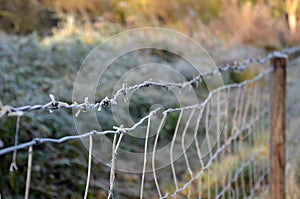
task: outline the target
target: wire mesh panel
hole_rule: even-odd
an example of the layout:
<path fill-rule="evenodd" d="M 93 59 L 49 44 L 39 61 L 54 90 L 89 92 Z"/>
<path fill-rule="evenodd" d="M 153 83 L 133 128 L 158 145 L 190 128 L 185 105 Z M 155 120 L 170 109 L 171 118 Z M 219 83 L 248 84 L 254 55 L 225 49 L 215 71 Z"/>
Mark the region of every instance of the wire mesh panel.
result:
<path fill-rule="evenodd" d="M 224 87 L 225 93 L 220 93 L 221 89 L 213 93 L 217 103 L 213 104 L 212 99 L 208 100 L 201 106 L 190 109 L 180 110 L 178 121 L 173 141 L 181 140 L 181 147 L 184 155 L 175 162 L 172 158 L 172 147 L 170 153 L 170 162 L 171 166 L 169 167 L 170 179 L 160 178 L 158 173 L 154 167 L 153 172 L 156 183 L 157 190 L 160 198 L 176 197 L 183 198 L 239 198 L 252 197 L 267 189 L 268 161 L 268 144 L 269 140 L 268 117 L 269 110 L 268 105 L 269 98 L 268 93 L 268 85 L 266 81 L 267 75 L 271 70 L 266 70 L 265 72 L 258 75 L 253 79 L 239 84 L 234 84 Z M 190 131 L 195 133 L 187 136 L 187 126 L 194 127 Z M 180 120 L 185 113 L 187 121 L 181 124 Z M 186 141 L 192 140 L 188 148 L 185 144 Z M 155 159 L 154 157 L 151 164 L 155 165 Z"/>

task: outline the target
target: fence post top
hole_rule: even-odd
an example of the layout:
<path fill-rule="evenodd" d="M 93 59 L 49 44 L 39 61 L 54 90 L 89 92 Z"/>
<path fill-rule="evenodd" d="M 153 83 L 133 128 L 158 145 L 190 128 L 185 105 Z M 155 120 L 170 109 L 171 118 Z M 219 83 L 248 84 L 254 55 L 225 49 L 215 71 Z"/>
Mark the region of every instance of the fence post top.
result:
<path fill-rule="evenodd" d="M 273 55 L 271 55 L 273 59 L 276 58 L 281 58 L 288 59 L 288 55 L 284 53 L 278 52 L 278 51 L 271 54 Z"/>

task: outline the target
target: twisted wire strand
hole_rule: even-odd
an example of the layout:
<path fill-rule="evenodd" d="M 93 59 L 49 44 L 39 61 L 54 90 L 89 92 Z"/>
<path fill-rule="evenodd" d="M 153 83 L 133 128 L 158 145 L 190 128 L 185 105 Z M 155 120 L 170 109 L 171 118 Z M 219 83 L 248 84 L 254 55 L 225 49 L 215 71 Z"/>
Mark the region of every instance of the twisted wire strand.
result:
<path fill-rule="evenodd" d="M 28 142 L 14 146 L 8 147 L 0 150 L 0 155 L 1 155 L 17 150 L 26 148 L 30 146 L 36 145 L 48 142 L 49 143 L 61 143 L 67 141 L 67 140 L 80 139 L 87 137 L 90 135 L 95 135 L 118 134 L 125 134 L 136 129 L 139 126 L 146 120 L 154 114 L 156 114 L 162 108 L 157 108 L 141 119 L 131 127 L 123 128 L 125 127 L 114 127 L 113 126 L 114 130 L 99 131 L 95 130 L 90 131 L 86 133 L 80 135 L 66 136 L 58 139 L 54 138 L 35 138 Z M 199 109 L 203 108 L 210 100 L 215 94 L 221 91 L 233 88 L 239 88 L 255 82 L 261 79 L 268 74 L 273 71 L 273 67 L 269 67 L 268 69 L 264 70 L 252 79 L 246 80 L 240 83 L 236 83 L 222 86 L 215 89 L 211 91 L 203 102 L 198 104 L 177 108 L 170 108 L 164 111 L 164 114 L 172 112 L 187 110 L 194 109 L 194 108 Z"/>
<path fill-rule="evenodd" d="M 201 82 L 203 78 L 215 75 L 222 72 L 231 71 L 242 71 L 246 69 L 251 63 L 255 63 L 264 64 L 273 58 L 278 57 L 288 58 L 288 54 L 286 54 L 279 52 L 273 52 L 264 57 L 260 58 L 249 58 L 244 60 L 240 62 L 234 60 L 233 64 L 228 64 L 222 65 L 211 71 L 203 73 L 199 73 L 196 77 L 191 80 L 177 83 L 175 82 L 157 82 L 150 80 L 145 81 L 142 83 L 138 84 L 128 87 L 127 84 L 123 84 L 122 88 L 115 93 L 112 98 L 106 97 L 99 102 L 95 103 L 89 103 L 88 97 L 85 98 L 83 103 L 79 103 L 75 102 L 71 104 L 61 101 L 56 101 L 54 95 L 48 94 L 51 100 L 47 103 L 42 105 L 29 105 L 18 107 L 13 107 L 9 105 L 3 105 L 0 100 L 0 118 L 6 116 L 22 116 L 26 112 L 40 110 L 47 110 L 51 113 L 56 110 L 61 109 L 72 109 L 77 110 L 75 116 L 77 116 L 82 112 L 90 110 L 96 110 L 101 111 L 102 109 L 111 105 L 117 104 L 117 99 L 123 96 L 125 101 L 126 100 L 128 92 L 132 92 L 140 89 L 152 86 L 153 87 L 165 88 L 167 90 L 172 87 L 184 88 L 200 81 Z M 294 49 L 287 49 L 283 52 L 289 53 L 293 53 L 300 49 L 296 48 Z"/>

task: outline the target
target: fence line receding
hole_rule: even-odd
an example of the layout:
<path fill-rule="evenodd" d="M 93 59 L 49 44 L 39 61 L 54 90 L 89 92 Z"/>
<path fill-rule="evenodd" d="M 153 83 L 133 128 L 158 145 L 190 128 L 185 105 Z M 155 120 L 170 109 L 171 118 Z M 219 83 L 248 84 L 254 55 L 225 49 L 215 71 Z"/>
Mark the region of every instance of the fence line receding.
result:
<path fill-rule="evenodd" d="M 140 186 L 135 186 L 139 194 L 134 197 L 145 198 L 153 197 L 166 198 L 237 198 L 270 197 L 269 188 L 275 187 L 284 190 L 284 179 L 276 174 L 280 171 L 272 164 L 278 164 L 278 154 L 274 153 L 274 146 L 269 144 L 278 144 L 278 140 L 273 140 L 269 133 L 275 131 L 276 139 L 281 136 L 279 142 L 285 139 L 282 130 L 284 126 L 284 111 L 274 112 L 274 106 L 284 106 L 284 97 L 277 100 L 273 89 L 279 84 L 284 88 L 284 81 L 279 82 L 273 78 L 282 78 L 282 74 L 277 75 L 277 67 L 285 64 L 288 56 L 293 58 L 286 64 L 290 66 L 299 63 L 299 59 L 295 54 L 300 48 L 291 48 L 278 52 L 269 54 L 265 57 L 256 59 L 252 58 L 229 65 L 225 65 L 207 73 L 199 74 L 190 81 L 182 82 L 157 82 L 150 80 L 131 86 L 124 85 L 111 98 L 107 97 L 96 103 L 90 103 L 86 97 L 83 103 L 74 102 L 70 104 L 56 100 L 54 96 L 50 93 L 50 102 L 43 105 L 28 105 L 20 107 L 15 107 L 4 105 L 0 102 L 0 117 L 17 116 L 15 139 L 15 145 L 0 149 L 0 156 L 13 152 L 13 159 L 10 170 L 18 169 L 16 161 L 18 150 L 28 149 L 28 158 L 27 177 L 25 187 L 25 198 L 29 198 L 30 192 L 32 167 L 36 164 L 34 160 L 35 146 L 44 143 L 66 143 L 70 140 L 89 138 L 88 147 L 87 174 L 83 197 L 87 199 L 92 180 L 93 152 L 97 144 L 94 137 L 112 135 L 111 160 L 109 164 L 110 169 L 109 182 L 107 189 L 107 198 L 113 198 L 118 197 L 118 186 L 123 182 L 118 182 L 118 175 L 123 175 L 117 169 L 122 163 L 120 149 L 124 140 L 129 133 L 135 133 L 140 126 L 145 125 L 142 159 L 140 167 L 141 173 L 137 182 Z M 167 93 L 170 87 L 176 87 L 180 89 L 190 89 L 192 85 L 203 80 L 203 78 L 228 71 L 242 71 L 251 66 L 251 62 L 262 66 L 260 71 L 252 77 L 239 83 L 233 83 L 224 85 L 211 90 L 202 102 L 191 105 L 180 107 L 172 107 L 165 110 L 158 108 L 154 109 L 131 126 L 115 126 L 108 130 L 102 131 L 94 130 L 78 135 L 72 135 L 59 138 L 36 138 L 24 143 L 18 143 L 21 117 L 29 111 L 39 111 L 46 110 L 52 112 L 62 109 L 72 109 L 76 111 L 75 117 L 82 112 L 93 110 L 100 111 L 111 106 L 116 106 L 116 100 L 138 90 L 153 87 L 163 88 Z M 171 124 L 174 128 L 168 139 L 169 143 L 163 153 L 159 152 L 167 127 Z M 170 164 L 161 170 L 162 159 Z M 151 124 L 160 117 L 159 125 Z M 284 143 L 279 150 L 284 153 Z M 279 198 L 284 198 L 284 194 L 275 196 Z M 150 138 L 150 132 L 154 132 L 154 137 Z M 284 165 L 278 168 L 284 172 Z M 280 88 L 277 95 L 282 97 Z M 278 131 L 278 123 L 283 124 Z M 283 60 L 281 65 L 277 60 Z M 281 162 L 283 156 L 279 154 Z M 270 89 L 271 79 L 273 83 Z"/>

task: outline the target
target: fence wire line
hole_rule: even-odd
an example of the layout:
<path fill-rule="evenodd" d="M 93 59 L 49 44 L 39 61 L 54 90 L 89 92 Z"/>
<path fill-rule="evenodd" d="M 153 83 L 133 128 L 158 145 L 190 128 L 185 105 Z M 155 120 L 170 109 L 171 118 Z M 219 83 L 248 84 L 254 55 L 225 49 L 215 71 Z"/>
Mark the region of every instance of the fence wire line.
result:
<path fill-rule="evenodd" d="M 224 189 L 215 197 L 218 198 L 219 198 L 225 194 L 227 190 L 228 191 L 231 187 L 231 185 L 235 182 L 237 182 L 239 175 L 241 175 L 243 173 L 244 169 L 248 167 L 252 164 L 259 153 L 257 151 L 256 153 L 252 155 L 250 159 L 248 159 L 248 160 L 245 164 L 241 165 L 237 171 L 234 175 L 234 177 L 230 180 L 228 182 Z"/>
<path fill-rule="evenodd" d="M 219 143 L 215 152 L 212 151 L 213 147 L 210 143 L 207 120 L 210 111 L 208 104 L 212 97 L 224 90 L 230 90 L 237 87 L 239 92 L 243 87 L 256 82 L 264 77 L 274 70 L 272 66 L 261 72 L 253 78 L 239 83 L 222 86 L 211 91 L 202 103 L 184 107 L 176 108 L 170 108 L 162 112 L 164 116 L 157 131 L 152 154 L 152 166 L 154 179 L 158 193 L 160 198 L 175 197 L 188 187 L 188 198 L 191 198 L 192 184 L 208 170 L 208 182 L 210 183 L 211 170 L 210 166 L 219 159 L 221 154 L 226 153 L 230 145 L 235 145 L 234 150 L 237 150 L 238 145 L 238 141 L 246 129 L 249 133 L 264 127 L 255 126 L 256 130 L 251 130 L 252 126 L 266 114 L 268 113 L 268 109 L 263 110 L 260 104 L 256 103 L 256 107 L 252 107 L 252 113 L 258 112 L 252 115 L 252 120 L 246 124 L 246 115 L 243 115 L 243 111 L 247 114 L 249 106 L 249 100 L 245 102 L 243 97 L 236 100 L 240 107 L 235 109 L 237 111 L 234 115 L 234 127 L 230 136 L 228 136 L 223 144 Z M 195 174 L 192 170 L 186 153 L 183 154 L 190 180 L 183 185 L 177 182 L 175 167 L 172 158 L 172 154 L 173 150 L 171 149 L 170 153 L 172 172 L 176 189 L 174 193 L 163 193 L 160 189 L 155 167 L 155 152 L 159 135 L 168 114 L 172 112 L 180 112 L 180 116 L 185 111 L 190 110 L 191 112 L 187 122 L 185 126 L 181 140 L 181 147 L 185 150 L 185 140 L 186 132 L 192 117 L 197 109 L 200 110 L 195 129 L 195 136 L 198 130 L 203 111 L 206 106 L 207 111 L 205 120 L 206 126 L 207 142 L 209 149 L 209 160 L 204 163 L 200 150 L 198 141 L 195 139 L 196 149 L 201 166 L 201 170 Z M 64 102 L 56 101 L 52 94 L 49 94 L 51 101 L 44 105 L 23 106 L 16 108 L 9 106 L 5 106 L 0 102 L 0 118 L 6 116 L 17 116 L 18 120 L 26 111 L 41 110 L 48 110 L 51 112 L 61 108 L 65 108 L 78 109 L 76 116 L 82 111 L 93 109 L 100 111 L 102 107 L 105 107 L 116 103 L 117 99 L 123 95 L 125 101 L 129 92 L 151 86 L 161 87 L 167 90 L 172 87 L 184 88 L 202 80 L 203 77 L 230 70 L 243 71 L 251 63 L 255 62 L 263 64 L 275 57 L 282 57 L 287 58 L 287 54 L 278 53 L 271 53 L 264 57 L 257 59 L 249 58 L 240 63 L 236 62 L 232 65 L 226 65 L 213 71 L 197 75 L 195 78 L 189 81 L 180 83 L 168 83 L 154 82 L 150 80 L 143 83 L 129 87 L 123 83 L 123 88 L 117 91 L 115 95 L 110 99 L 107 97 L 95 104 L 90 104 L 86 97 L 83 104 L 76 103 L 70 104 Z M 108 191 L 108 198 L 114 198 L 115 168 L 115 162 L 118 149 L 124 135 L 140 126 L 144 121 L 148 120 L 147 134 L 149 134 L 150 122 L 153 115 L 158 113 L 162 108 L 159 108 L 152 111 L 132 126 L 125 128 L 123 126 L 117 127 L 113 127 L 113 130 L 101 131 L 94 130 L 77 136 L 66 136 L 58 139 L 52 138 L 36 138 L 28 142 L 5 148 L 0 150 L 0 155 L 11 152 L 15 152 L 20 149 L 29 148 L 27 176 L 25 199 L 29 194 L 30 178 L 31 174 L 33 146 L 42 143 L 61 143 L 70 140 L 90 137 L 88 168 L 84 198 L 87 198 L 90 181 L 92 158 L 92 143 L 94 135 L 99 135 L 114 134 L 114 139 L 112 151 L 110 179 L 110 187 Z M 217 198 L 223 196 L 227 191 L 231 191 L 234 197 L 235 192 L 232 190 L 230 185 L 235 182 L 236 193 L 239 194 L 237 181 L 239 175 L 244 175 L 243 170 L 251 165 L 257 154 L 253 154 L 246 162 L 246 158 L 243 164 L 233 175 L 229 174 L 228 180 L 219 191 L 217 185 L 215 189 L 218 193 Z M 253 177 L 252 181 L 257 183 L 252 185 L 250 197 L 254 195 L 261 185 L 268 173 L 268 168 L 257 179 L 255 170 L 251 175 Z M 145 174 L 146 156 L 144 156 L 144 166 L 142 176 L 142 180 L 140 198 L 143 198 L 143 191 Z M 281 52 L 290 53 L 300 49 L 288 49 Z M 202 190 L 201 189 L 201 179 L 198 183 L 198 190 Z M 175 144 L 176 132 L 174 135 L 172 143 Z M 211 194 L 208 190 L 208 198 L 211 198 Z M 181 117 L 177 121 L 179 127 Z M 145 146 L 145 155 L 147 152 L 147 146 Z M 293 60 L 289 63 L 298 63 Z M 256 102 L 258 102 L 258 97 L 256 94 Z M 245 188 L 243 188 L 243 193 L 245 196 Z M 16 128 L 16 135 L 17 137 L 18 128 Z M 243 109 L 245 103 L 247 108 Z M 198 193 L 201 198 L 201 191 Z M 252 166 L 254 171 L 256 166 Z M 240 125 L 239 129 L 236 125 Z"/>
<path fill-rule="evenodd" d="M 159 108 L 153 111 L 152 111 L 138 122 L 129 128 L 119 127 L 114 127 L 115 130 L 99 132 L 94 130 L 90 132 L 81 135 L 75 136 L 67 136 L 59 139 L 43 138 L 36 138 L 30 142 L 29 142 L 0 150 L 1 155 L 10 151 L 14 151 L 14 152 L 18 149 L 30 147 L 31 149 L 33 145 L 48 142 L 60 143 L 72 139 L 76 139 L 83 138 L 89 136 L 90 138 L 89 158 L 88 163 L 88 171 L 86 188 L 84 198 L 87 198 L 88 189 L 90 181 L 92 145 L 92 135 L 104 135 L 108 133 L 112 133 L 115 134 L 115 139 L 118 134 L 120 134 L 116 147 L 114 143 L 113 145 L 112 159 L 111 166 L 110 188 L 108 192 L 108 198 L 114 198 L 113 191 L 114 187 L 115 175 L 115 161 L 118 147 L 119 147 L 122 137 L 126 133 L 135 129 L 147 119 L 150 121 L 151 116 L 157 113 L 161 109 Z M 188 110 L 192 109 L 192 113 L 191 113 L 187 124 L 186 124 L 184 132 L 186 132 L 188 125 L 193 114 L 195 109 L 200 109 L 202 116 L 202 110 L 208 103 L 212 96 L 219 92 L 223 90 L 235 88 L 240 88 L 244 86 L 255 82 L 264 77 L 265 75 L 270 73 L 273 69 L 271 66 L 270 68 L 258 74 L 257 76 L 250 80 L 245 80 L 244 82 L 237 84 L 232 84 L 220 87 L 212 91 L 202 103 L 191 106 L 184 107 L 180 108 L 169 108 L 163 112 L 165 119 L 167 115 L 167 114 L 171 112 L 178 111 L 182 114 L 184 110 Z M 207 164 L 201 172 L 194 176 L 188 162 L 187 156 L 185 153 L 185 159 L 188 166 L 189 173 L 192 180 L 180 188 L 177 182 L 175 169 L 173 164 L 172 153 L 171 149 L 171 161 L 172 171 L 176 188 L 176 192 L 170 195 L 172 197 L 176 196 L 180 192 L 190 185 L 194 180 L 199 178 L 204 171 L 208 169 L 210 164 Z M 163 119 L 157 133 L 157 137 L 154 148 L 152 161 L 154 177 L 160 198 L 165 198 L 169 195 L 162 196 L 156 176 L 155 171 L 155 153 L 157 141 L 164 119 Z M 213 155 L 210 149 L 210 163 L 217 158 L 218 154 L 222 152 L 225 148 L 220 147 L 216 154 Z M 172 143 L 174 145 L 176 136 L 175 132 Z M 178 126 L 180 122 L 180 117 L 177 124 L 176 131 L 178 131 Z M 181 142 L 184 149 L 184 135 Z M 28 194 L 29 186 L 26 186 L 26 194 Z M 232 139 L 228 139 L 227 145 L 231 143 Z M 208 125 L 207 123 L 208 119 L 206 119 L 206 129 L 208 129 Z M 209 109 L 207 109 L 206 118 L 208 115 Z M 30 174 L 28 169 L 28 175 L 30 180 Z M 189 197 L 190 195 L 191 189 L 189 189 Z M 250 122 L 249 125 L 253 125 Z M 203 162 L 200 164 L 204 165 Z M 205 132 L 208 134 L 208 131 Z M 208 147 L 211 149 L 211 146 Z"/>
<path fill-rule="evenodd" d="M 269 167 L 260 177 L 255 184 L 254 188 L 252 189 L 251 190 L 250 196 L 247 198 L 251 199 L 255 196 L 255 192 L 260 188 L 260 185 L 265 179 L 269 173 L 270 172 Z"/>
<path fill-rule="evenodd" d="M 89 186 L 90 182 L 91 171 L 92 157 L 93 142 L 93 138 L 91 134 L 89 137 L 89 151 L 88 162 L 88 166 L 87 179 L 85 192 L 84 197 L 84 199 L 87 199 Z"/>
<path fill-rule="evenodd" d="M 18 170 L 18 168 L 16 162 L 17 150 L 15 150 L 13 154 L 13 157 L 12 162 L 10 166 L 10 172 L 13 172 L 14 170 Z M 17 116 L 16 126 L 15 135 L 15 145 L 14 143 L 15 147 L 18 143 L 19 132 L 20 120 L 20 116 Z"/>
<path fill-rule="evenodd" d="M 36 145 L 44 143 L 61 143 L 69 140 L 80 139 L 87 137 L 90 135 L 95 135 L 118 134 L 125 134 L 136 129 L 139 126 L 146 120 L 154 114 L 158 114 L 156 113 L 163 108 L 157 108 L 141 119 L 131 127 L 124 128 L 123 126 L 118 127 L 114 127 L 114 130 L 110 130 L 100 131 L 94 130 L 78 135 L 69 136 L 65 136 L 61 138 L 35 138 L 31 141 L 10 147 L 5 148 L 0 150 L 0 156 L 5 154 L 13 151 L 22 149 L 27 148 L 30 146 Z M 239 88 L 255 82 L 259 80 L 274 70 L 272 66 L 265 70 L 264 70 L 252 79 L 246 80 L 240 83 L 229 84 L 217 88 L 211 91 L 202 103 L 183 107 L 177 108 L 169 108 L 162 113 L 167 115 L 167 113 L 198 108 L 202 108 L 208 103 L 212 96 L 221 91 L 233 88 Z"/>
<path fill-rule="evenodd" d="M 29 149 L 28 156 L 28 160 L 27 175 L 26 182 L 25 195 L 24 199 L 28 199 L 29 197 L 29 191 L 30 187 L 31 175 L 32 166 L 33 146 L 30 146 Z"/>
<path fill-rule="evenodd" d="M 203 73 L 199 73 L 196 77 L 189 81 L 182 82 L 178 83 L 170 82 L 157 82 L 150 80 L 144 82 L 140 84 L 138 84 L 128 87 L 127 84 L 123 84 L 122 88 L 117 91 L 110 100 L 107 96 L 98 103 L 89 103 L 87 96 L 85 98 L 83 103 L 79 103 L 75 102 L 71 104 L 64 102 L 55 100 L 55 95 L 49 94 L 51 101 L 43 105 L 30 105 L 18 107 L 14 107 L 7 105 L 3 105 L 0 100 L 0 118 L 6 116 L 22 116 L 25 112 L 39 110 L 47 110 L 51 113 L 56 110 L 64 108 L 67 109 L 73 109 L 77 110 L 75 116 L 77 116 L 82 112 L 90 110 L 96 110 L 101 111 L 105 107 L 116 104 L 117 103 L 117 99 L 123 96 L 125 102 L 127 99 L 127 93 L 138 90 L 142 88 L 149 87 L 151 86 L 164 88 L 167 90 L 172 87 L 184 88 L 200 81 L 201 82 L 204 77 L 216 75 L 219 72 L 223 72 L 231 70 L 236 71 L 242 71 L 246 69 L 251 63 L 255 63 L 264 64 L 273 58 L 277 57 L 281 57 L 288 58 L 288 55 L 280 52 L 273 52 L 264 57 L 260 58 L 249 58 L 244 60 L 240 62 L 234 61 L 232 65 L 229 64 L 223 65 L 211 71 Z M 292 48 L 291 50 L 284 50 L 288 53 L 295 52 Z"/>

